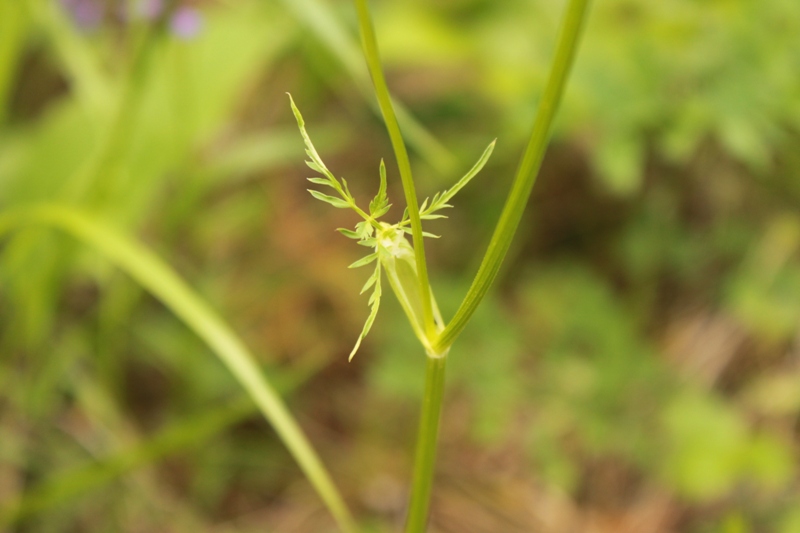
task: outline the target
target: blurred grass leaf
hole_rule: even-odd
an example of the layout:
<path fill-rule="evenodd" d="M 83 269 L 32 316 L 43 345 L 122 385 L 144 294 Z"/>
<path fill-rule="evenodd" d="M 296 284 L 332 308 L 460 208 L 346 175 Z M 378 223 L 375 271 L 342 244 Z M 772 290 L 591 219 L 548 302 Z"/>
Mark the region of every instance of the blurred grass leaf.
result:
<path fill-rule="evenodd" d="M 203 339 L 227 367 L 253 400 L 284 442 L 343 530 L 353 531 L 353 523 L 345 504 L 318 457 L 279 396 L 265 378 L 246 347 L 229 327 L 173 270 L 147 249 L 99 223 L 76 210 L 58 205 L 40 205 L 0 214 L 0 234 L 29 225 L 42 225 L 52 226 L 64 231 L 98 251 L 127 273 L 160 300 Z"/>

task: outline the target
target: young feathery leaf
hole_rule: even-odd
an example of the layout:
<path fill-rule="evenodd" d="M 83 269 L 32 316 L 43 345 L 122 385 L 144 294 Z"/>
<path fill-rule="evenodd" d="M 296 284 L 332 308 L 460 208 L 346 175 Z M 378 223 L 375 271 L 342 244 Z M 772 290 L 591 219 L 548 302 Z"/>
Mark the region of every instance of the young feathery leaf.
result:
<path fill-rule="evenodd" d="M 359 239 L 367 239 L 374 234 L 374 227 L 367 221 L 362 221 L 357 223 L 355 227 L 356 229 L 355 233 L 358 235 Z"/>
<path fill-rule="evenodd" d="M 312 196 L 337 208 L 350 208 L 351 204 L 344 200 L 327 195 L 320 192 L 312 189 L 307 189 Z"/>
<path fill-rule="evenodd" d="M 422 233 L 423 237 L 433 238 L 437 239 L 441 237 L 440 235 L 436 235 L 428 232 L 423 231 Z M 402 228 L 401 228 L 403 232 L 409 235 L 413 235 L 411 228 L 408 228 L 404 227 Z"/>
<path fill-rule="evenodd" d="M 325 170 L 321 167 L 316 162 L 310 161 L 306 160 L 308 161 L 305 161 L 306 165 L 313 170 L 321 174 L 325 174 Z"/>
<path fill-rule="evenodd" d="M 357 240 L 361 240 L 362 237 L 356 232 L 345 228 L 337 228 L 337 232 L 338 231 L 345 236 L 351 239 Z"/>
<path fill-rule="evenodd" d="M 344 197 L 349 199 L 355 203 L 354 199 L 352 195 L 349 190 L 348 185 L 345 179 L 343 177 L 341 181 L 342 182 L 343 188 L 343 194 L 342 194 Z"/>
<path fill-rule="evenodd" d="M 445 207 L 451 207 L 447 202 L 453 197 L 476 176 L 485 165 L 492 153 L 496 143 L 496 139 L 490 143 L 474 166 L 451 188 L 435 195 L 429 207 L 420 209 L 420 215 L 427 215 Z"/>
<path fill-rule="evenodd" d="M 308 181 L 315 184 L 327 186 L 335 188 L 331 183 L 329 179 L 326 178 L 310 177 L 306 179 L 308 180 Z"/>
<path fill-rule="evenodd" d="M 373 284 L 375 284 L 378 278 L 378 276 L 379 272 L 377 268 L 370 277 L 362 288 L 360 292 L 360 294 L 362 294 L 368 290 Z"/>
<path fill-rule="evenodd" d="M 347 267 L 350 268 L 358 268 L 366 265 L 374 261 L 378 258 L 378 254 L 376 252 L 356 261 Z"/>
<path fill-rule="evenodd" d="M 305 122 L 290 93 L 288 93 L 290 100 L 290 104 L 306 147 L 306 153 L 308 154 L 312 161 L 309 165 L 313 169 L 318 171 L 334 181 L 336 180 L 332 173 L 328 170 L 315 148 L 305 128 Z M 315 164 L 318 168 L 316 168 L 311 164 Z"/>
<path fill-rule="evenodd" d="M 371 307 L 370 313 L 367 319 L 356 343 L 349 356 L 348 360 L 351 361 L 360 346 L 361 343 L 370 330 L 378 313 L 382 293 L 381 284 L 381 264 L 378 260 L 374 273 L 370 279 L 374 278 L 374 290 L 369 300 L 369 304 Z M 365 290 L 370 285 L 365 286 Z"/>
<path fill-rule="evenodd" d="M 387 183 L 385 163 L 383 159 L 381 159 L 379 170 L 380 174 L 380 184 L 378 193 L 370 203 L 369 208 L 371 217 L 378 218 L 388 211 Z"/>
<path fill-rule="evenodd" d="M 390 209 L 392 205 L 393 204 L 388 204 L 383 207 L 375 211 L 376 212 L 370 213 L 373 218 L 373 219 L 377 219 L 386 214 Z"/>
<path fill-rule="evenodd" d="M 426 212 L 425 211 L 425 210 L 428 204 L 429 198 L 426 197 L 422 203 L 419 208 L 420 213 Z"/>

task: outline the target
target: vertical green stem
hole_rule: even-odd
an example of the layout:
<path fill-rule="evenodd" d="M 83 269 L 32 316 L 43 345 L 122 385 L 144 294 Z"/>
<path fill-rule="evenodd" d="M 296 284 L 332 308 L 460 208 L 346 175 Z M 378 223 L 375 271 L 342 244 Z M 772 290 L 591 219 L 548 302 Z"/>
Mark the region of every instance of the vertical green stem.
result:
<path fill-rule="evenodd" d="M 410 506 L 405 529 L 406 533 L 421 533 L 426 530 L 433 482 L 434 467 L 445 380 L 446 357 L 427 357 L 426 381 L 416 447 Z"/>
<path fill-rule="evenodd" d="M 486 253 L 470 288 L 460 307 L 435 344 L 434 349 L 441 352 L 449 347 L 461 332 L 492 284 L 498 273 L 520 221 L 538 173 L 550 136 L 553 121 L 564 91 L 579 43 L 590 0 L 570 0 L 562 24 L 553 65 L 535 120 L 531 137 L 520 163 L 510 192 Z"/>
<path fill-rule="evenodd" d="M 361 37 L 368 68 L 375 88 L 376 95 L 391 141 L 398 165 L 410 219 L 415 253 L 426 335 L 432 339 L 435 334 L 430 291 L 419 209 L 408 155 L 394 110 L 391 98 L 381 65 L 377 42 L 367 0 L 356 0 Z"/>

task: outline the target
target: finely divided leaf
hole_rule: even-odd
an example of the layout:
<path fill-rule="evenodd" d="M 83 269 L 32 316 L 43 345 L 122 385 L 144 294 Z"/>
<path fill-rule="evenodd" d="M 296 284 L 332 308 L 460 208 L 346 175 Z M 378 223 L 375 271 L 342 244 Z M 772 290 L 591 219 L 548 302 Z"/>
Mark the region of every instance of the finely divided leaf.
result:
<path fill-rule="evenodd" d="M 374 234 L 374 227 L 367 221 L 361 221 L 355 225 L 356 233 L 360 239 L 367 239 Z"/>
<path fill-rule="evenodd" d="M 388 211 L 388 198 L 386 193 L 387 187 L 386 170 L 383 158 L 380 163 L 380 184 L 378 193 L 371 202 L 369 206 L 371 216 L 378 218 Z"/>
<path fill-rule="evenodd" d="M 423 237 L 433 238 L 437 239 L 441 237 L 441 236 L 433 234 L 429 232 L 423 231 L 422 233 Z M 411 228 L 408 228 L 405 227 L 401 228 L 403 232 L 409 235 L 413 235 L 413 232 Z"/>
<path fill-rule="evenodd" d="M 331 184 L 329 180 L 325 178 L 311 177 L 306 179 L 308 180 L 308 181 L 315 184 L 327 186 L 331 186 Z"/>
<path fill-rule="evenodd" d="M 374 261 L 378 258 L 378 254 L 376 252 L 356 261 L 347 267 L 350 268 L 358 268 L 366 265 Z"/>
<path fill-rule="evenodd" d="M 313 192 L 312 193 L 315 197 L 330 204 L 340 208 L 351 207 L 354 201 L 349 191 L 345 179 L 340 183 L 326 166 L 316 150 L 305 128 L 305 122 L 299 110 L 296 106 L 290 94 L 289 93 L 290 103 L 306 147 L 306 153 L 311 161 L 306 161 L 306 165 L 313 170 L 323 175 L 325 178 L 308 178 L 309 181 L 316 184 L 331 187 L 346 201 L 335 199 L 331 202 L 332 197 L 325 195 L 319 196 Z"/>
<path fill-rule="evenodd" d="M 312 196 L 337 208 L 350 208 L 351 206 L 347 201 L 327 195 L 311 189 L 308 189 L 308 191 Z"/>
<path fill-rule="evenodd" d="M 378 281 L 379 275 L 380 273 L 378 268 L 376 268 L 376 269 L 367 281 L 360 292 L 360 294 L 362 294 L 367 291 L 370 287 Z"/>
<path fill-rule="evenodd" d="M 360 240 L 361 238 L 357 233 L 351 230 L 344 228 L 337 228 L 337 232 L 338 231 L 345 236 L 352 239 L 356 240 Z"/>
<path fill-rule="evenodd" d="M 374 284 L 374 289 L 369 301 L 369 305 L 371 306 L 371 310 L 357 341 L 349 356 L 348 361 L 352 360 L 362 341 L 370 330 L 378 313 L 381 295 L 382 295 L 381 284 L 381 263 L 378 261 L 374 272 L 362 291 L 362 293 Z"/>
<path fill-rule="evenodd" d="M 305 161 L 306 165 L 313 170 L 321 174 L 326 174 L 325 169 L 324 169 L 318 164 L 312 161 Z"/>
<path fill-rule="evenodd" d="M 427 198 L 420 210 L 421 216 L 427 216 L 440 209 L 452 206 L 446 203 L 454 196 L 476 176 L 485 165 L 491 155 L 496 143 L 496 139 L 490 143 L 474 166 L 451 188 L 435 195 L 429 207 L 426 208 L 427 204 Z"/>
<path fill-rule="evenodd" d="M 333 181 L 337 181 L 333 175 L 327 168 L 321 159 L 314 146 L 305 128 L 305 122 L 291 95 L 288 93 L 290 100 L 290 104 L 306 146 L 306 153 L 308 154 L 312 161 L 307 163 L 311 168 L 325 175 Z"/>

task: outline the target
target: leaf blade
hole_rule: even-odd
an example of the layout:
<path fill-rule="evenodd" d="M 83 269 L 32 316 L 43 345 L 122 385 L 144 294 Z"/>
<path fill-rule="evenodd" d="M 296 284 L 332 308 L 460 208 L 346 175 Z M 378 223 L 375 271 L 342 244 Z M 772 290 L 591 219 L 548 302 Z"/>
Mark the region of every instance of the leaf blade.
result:
<path fill-rule="evenodd" d="M 352 361 L 355 354 L 358 350 L 363 340 L 370 331 L 378 312 L 380 305 L 380 300 L 382 295 L 381 280 L 381 262 L 378 260 L 373 276 L 375 279 L 373 292 L 369 299 L 370 313 L 367 318 L 354 347 L 348 357 L 348 361 Z"/>
<path fill-rule="evenodd" d="M 310 194 L 315 198 L 331 205 L 334 207 L 343 209 L 351 207 L 351 204 L 346 201 L 320 192 L 312 189 L 307 189 Z"/>
<path fill-rule="evenodd" d="M 433 200 L 427 209 L 420 209 L 421 215 L 428 215 L 436 211 L 445 207 L 449 207 L 448 201 L 452 198 L 476 176 L 483 168 L 488 161 L 493 151 L 496 144 L 496 139 L 489 144 L 480 157 L 470 170 L 449 189 L 435 195 Z"/>

